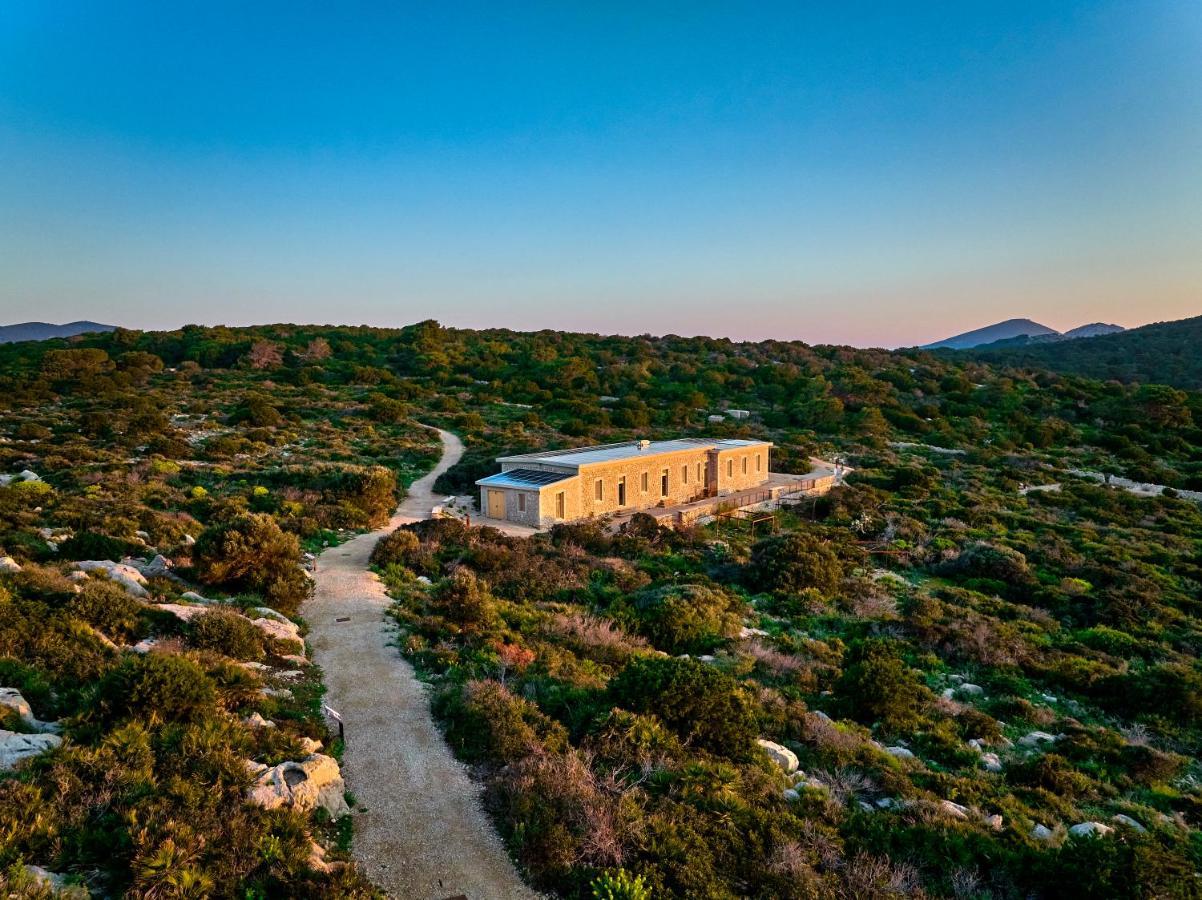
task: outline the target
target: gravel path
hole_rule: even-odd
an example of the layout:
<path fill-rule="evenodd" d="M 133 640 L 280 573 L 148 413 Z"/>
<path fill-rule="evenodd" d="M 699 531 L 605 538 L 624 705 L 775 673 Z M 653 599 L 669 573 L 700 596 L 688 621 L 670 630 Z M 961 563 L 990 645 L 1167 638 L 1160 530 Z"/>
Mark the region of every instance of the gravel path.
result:
<path fill-rule="evenodd" d="M 355 815 L 354 857 L 377 886 L 396 897 L 435 900 L 461 895 L 476 900 L 537 897 L 522 882 L 480 805 L 479 791 L 462 764 L 455 760 L 431 717 L 426 690 L 392 642 L 393 632 L 384 619 L 390 601 L 377 577 L 368 570 L 369 554 L 379 538 L 399 525 L 428 517 L 438 498 L 432 493 L 433 480 L 461 457 L 464 447 L 455 435 L 440 430 L 444 454 L 435 469 L 415 483 L 387 527 L 322 552 L 317 565 L 315 597 L 304 606 L 315 661 L 324 668 L 328 704 L 342 714 L 346 724 L 345 781 L 365 811 Z"/>

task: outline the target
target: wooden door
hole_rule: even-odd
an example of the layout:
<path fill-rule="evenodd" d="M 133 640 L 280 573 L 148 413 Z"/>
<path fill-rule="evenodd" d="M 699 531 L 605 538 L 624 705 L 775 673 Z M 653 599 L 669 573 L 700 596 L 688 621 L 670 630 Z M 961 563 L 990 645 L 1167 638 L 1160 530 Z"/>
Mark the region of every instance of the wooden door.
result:
<path fill-rule="evenodd" d="M 488 506 L 487 515 L 492 518 L 501 519 L 505 519 L 505 499 L 503 491 L 490 489 L 488 492 Z"/>

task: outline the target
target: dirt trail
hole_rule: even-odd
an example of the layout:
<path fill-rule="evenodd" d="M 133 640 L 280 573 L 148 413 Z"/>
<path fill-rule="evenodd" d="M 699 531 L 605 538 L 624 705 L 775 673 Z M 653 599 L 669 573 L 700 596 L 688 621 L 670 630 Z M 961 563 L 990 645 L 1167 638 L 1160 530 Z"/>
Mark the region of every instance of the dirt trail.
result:
<path fill-rule="evenodd" d="M 354 857 L 372 881 L 395 897 L 422 900 L 465 895 L 472 900 L 531 898 L 538 896 L 523 884 L 480 805 L 479 791 L 445 743 L 430 714 L 426 691 L 392 642 L 394 633 L 384 618 L 390 602 L 381 584 L 367 566 L 375 541 L 399 525 L 428 517 L 437 500 L 432 489 L 434 480 L 461 457 L 464 447 L 455 435 L 440 430 L 444 455 L 432 471 L 414 483 L 387 527 L 322 552 L 317 565 L 315 596 L 303 609 L 316 662 L 324 668 L 328 704 L 342 715 L 346 724 L 346 751 L 342 768 L 348 787 L 365 811 L 355 816 Z"/>

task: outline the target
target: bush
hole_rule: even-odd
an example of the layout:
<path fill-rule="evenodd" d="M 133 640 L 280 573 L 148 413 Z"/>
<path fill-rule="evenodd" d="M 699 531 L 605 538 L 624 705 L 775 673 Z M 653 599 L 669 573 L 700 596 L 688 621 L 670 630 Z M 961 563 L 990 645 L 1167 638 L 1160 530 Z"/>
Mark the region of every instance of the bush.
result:
<path fill-rule="evenodd" d="M 370 558 L 372 564 L 381 568 L 385 568 L 390 565 L 397 564 L 408 566 L 413 558 L 420 550 L 420 541 L 413 531 L 401 527 L 377 541 Z"/>
<path fill-rule="evenodd" d="M 81 586 L 80 592 L 67 603 L 67 611 L 96 628 L 110 638 L 129 641 L 140 639 L 145 630 L 141 615 L 144 605 L 130 595 L 121 587 L 113 583 L 96 579 L 90 579 Z"/>
<path fill-rule="evenodd" d="M 158 653 L 127 657 L 101 680 L 97 690 L 98 712 L 107 720 L 117 720 L 132 717 L 158 722 L 189 721 L 211 713 L 215 708 L 216 688 L 213 682 L 197 664 L 182 656 Z"/>
<path fill-rule="evenodd" d="M 886 639 L 875 638 L 866 640 L 857 645 L 850 656 L 850 662 L 840 678 L 836 690 L 839 699 L 852 717 L 867 725 L 879 722 L 888 732 L 899 732 L 911 729 L 918 723 L 920 706 L 929 694 L 916 672 L 910 669 L 899 655 L 894 642 Z"/>
<path fill-rule="evenodd" d="M 59 545 L 59 554 L 61 558 L 74 561 L 83 560 L 111 560 L 116 561 L 129 554 L 134 548 L 130 542 L 90 531 L 84 531 L 73 535 Z"/>
<path fill-rule="evenodd" d="M 845 567 L 829 544 L 812 535 L 802 532 L 791 532 L 764 538 L 754 544 L 746 571 L 747 580 L 754 590 L 793 594 L 810 588 L 828 595 L 837 589 L 845 574 Z"/>
<path fill-rule="evenodd" d="M 546 716 L 530 701 L 513 695 L 508 689 L 497 681 L 470 681 L 460 692 L 457 688 L 441 699 L 437 712 L 448 720 L 446 735 L 448 743 L 467 759 L 474 762 L 488 761 L 505 764 L 548 750 L 562 752 L 567 743 L 567 735 L 563 726 Z"/>
<path fill-rule="evenodd" d="M 234 592 L 248 591 L 262 594 L 270 606 L 287 615 L 295 615 L 301 604 L 312 592 L 312 583 L 299 566 L 300 548 L 297 536 L 283 532 L 272 518 L 265 514 L 246 514 L 229 523 L 206 529 L 197 541 L 193 551 L 194 566 L 197 577 L 203 582 Z"/>
<path fill-rule="evenodd" d="M 257 626 L 233 609 L 218 607 L 201 614 L 191 621 L 189 631 L 189 642 L 197 648 L 211 650 L 239 660 L 258 660 L 264 656 L 263 634 Z"/>
<path fill-rule="evenodd" d="M 478 578 L 469 570 L 460 568 L 448 577 L 436 583 L 431 594 L 432 603 L 436 611 L 468 632 L 485 632 L 497 621 L 497 602 L 490 592 L 487 581 Z"/>
<path fill-rule="evenodd" d="M 678 585 L 674 584 L 642 590 L 634 598 L 635 629 L 658 648 L 674 654 L 686 652 L 706 652 L 725 639 L 735 636 L 740 630 L 746 610 L 741 600 L 721 589 L 692 584 Z"/>
<path fill-rule="evenodd" d="M 631 875 L 623 868 L 604 873 L 592 881 L 590 887 L 595 900 L 651 900 L 652 894 L 643 877 Z"/>
<path fill-rule="evenodd" d="M 752 699 L 730 676 L 698 660 L 666 657 L 641 657 L 630 662 L 610 684 L 609 691 L 615 705 L 641 713 L 651 713 L 659 717 L 684 740 L 723 756 L 735 759 L 749 759 L 755 733 L 755 707 Z"/>

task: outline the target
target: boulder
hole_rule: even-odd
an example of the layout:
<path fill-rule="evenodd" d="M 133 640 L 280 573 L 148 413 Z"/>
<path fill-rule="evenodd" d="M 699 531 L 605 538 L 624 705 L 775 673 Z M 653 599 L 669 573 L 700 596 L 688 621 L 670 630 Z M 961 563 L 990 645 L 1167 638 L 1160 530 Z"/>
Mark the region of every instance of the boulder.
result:
<path fill-rule="evenodd" d="M 263 717 L 260 713 L 256 712 L 243 719 L 243 724 L 253 728 L 276 728 L 276 723 Z"/>
<path fill-rule="evenodd" d="M 886 753 L 900 759 L 911 759 L 915 758 L 915 754 L 907 748 L 900 746 L 893 746 L 885 748 Z"/>
<path fill-rule="evenodd" d="M 147 581 L 140 571 L 132 566 L 113 562 L 109 560 L 90 560 L 77 562 L 75 566 L 76 570 L 89 573 L 99 571 L 106 573 L 107 577 L 124 588 L 130 595 L 140 598 L 145 598 L 149 593 L 146 588 Z"/>
<path fill-rule="evenodd" d="M 1113 820 L 1119 823 L 1127 826 L 1138 832 L 1142 833 L 1146 832 L 1146 828 L 1135 819 L 1125 814 L 1120 813 L 1113 816 Z"/>
<path fill-rule="evenodd" d="M 990 772 L 1000 772 L 1004 769 L 998 754 L 990 752 L 981 754 L 981 762 L 984 768 Z"/>
<path fill-rule="evenodd" d="M 169 572 L 173 563 L 160 554 L 154 556 L 151 561 L 141 568 L 143 575 L 147 577 L 159 577 L 166 576 Z"/>
<path fill-rule="evenodd" d="M 994 831 L 1001 831 L 1004 827 L 1004 819 L 1002 815 L 998 814 L 994 814 L 985 818 L 985 823 Z"/>
<path fill-rule="evenodd" d="M 296 642 L 301 643 L 302 639 L 297 625 L 291 621 L 265 617 L 261 617 L 251 620 L 253 624 L 269 637 L 276 640 Z"/>
<path fill-rule="evenodd" d="M 787 774 L 791 774 L 797 771 L 799 764 L 797 756 L 789 749 L 775 742 L 760 738 L 756 740 L 757 745 L 762 748 L 775 763 Z"/>
<path fill-rule="evenodd" d="M 315 753 L 300 761 L 287 761 L 272 767 L 248 761 L 248 767 L 256 779 L 248 791 L 248 801 L 267 809 L 289 807 L 298 811 L 305 812 L 321 807 L 333 818 L 338 818 L 351 812 L 345 801 L 345 786 L 337 761 L 326 755 Z"/>
<path fill-rule="evenodd" d="M 140 641 L 130 648 L 133 652 L 143 654 L 151 652 L 156 646 L 160 642 L 154 639 L 148 638 Z"/>
<path fill-rule="evenodd" d="M 165 604 L 158 604 L 155 608 L 175 615 L 177 619 L 184 622 L 188 622 L 195 617 L 208 611 L 208 608 L 202 605 L 194 605 L 172 604 L 167 603 Z"/>
<path fill-rule="evenodd" d="M 0 557 L 0 573 L 17 573 L 22 571 L 22 566 L 15 561 L 12 557 L 8 556 Z"/>
<path fill-rule="evenodd" d="M 10 770 L 23 760 L 36 756 L 61 744 L 62 739 L 54 734 L 22 734 L 0 729 L 0 771 Z"/>
<path fill-rule="evenodd" d="M 1047 841 L 1053 837 L 1053 831 L 1045 826 L 1037 823 L 1033 827 L 1031 831 L 1031 837 L 1038 840 Z"/>
<path fill-rule="evenodd" d="M 16 711 L 20 718 L 27 723 L 35 721 L 32 713 L 32 709 L 18 689 L 9 687 L 0 687 L 0 706 Z"/>
<path fill-rule="evenodd" d="M 1077 824 L 1071 827 L 1069 830 L 1070 835 L 1077 837 L 1101 837 L 1113 831 L 1113 828 L 1102 823 L 1090 821 Z"/>
<path fill-rule="evenodd" d="M 285 654 L 280 656 L 281 659 L 293 665 L 302 667 L 311 665 L 311 661 L 305 656 L 297 654 Z"/>
<path fill-rule="evenodd" d="M 796 802 L 800 800 L 800 795 L 797 790 L 791 788 L 783 790 L 783 796 L 786 801 L 791 802 Z"/>
<path fill-rule="evenodd" d="M 220 601 L 207 598 L 192 590 L 181 593 L 181 599 L 194 603 L 209 605 L 218 604 Z"/>
<path fill-rule="evenodd" d="M 953 802 L 949 800 L 943 800 L 939 802 L 938 807 L 941 811 L 958 819 L 964 819 L 968 818 L 969 811 L 967 807 Z"/>
<path fill-rule="evenodd" d="M 1020 738 L 1018 742 L 1021 746 L 1028 747 L 1037 747 L 1046 744 L 1054 743 L 1057 739 L 1055 736 L 1043 731 L 1033 731 Z"/>
<path fill-rule="evenodd" d="M 760 636 L 767 636 L 768 632 L 762 629 L 744 626 L 740 629 L 739 638 L 744 639 Z"/>
<path fill-rule="evenodd" d="M 959 685 L 958 692 L 967 696 L 981 696 L 984 694 L 984 690 L 981 686 L 971 683 L 966 682 Z"/>

